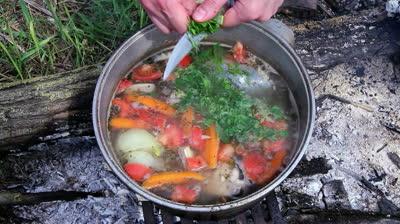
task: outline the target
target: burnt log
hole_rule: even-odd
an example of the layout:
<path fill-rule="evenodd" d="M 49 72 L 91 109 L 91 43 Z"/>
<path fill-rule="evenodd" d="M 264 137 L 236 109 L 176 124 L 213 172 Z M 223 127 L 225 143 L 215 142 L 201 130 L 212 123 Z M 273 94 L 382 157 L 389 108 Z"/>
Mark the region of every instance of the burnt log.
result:
<path fill-rule="evenodd" d="M 96 80 L 101 71 L 101 67 L 89 67 L 67 73 L 37 78 L 30 80 L 0 85 L 0 151 L 20 148 L 24 146 L 60 137 L 73 136 L 85 134 L 92 134 L 91 113 L 90 112 Z M 308 69 L 317 73 L 321 72 L 341 63 L 349 61 L 355 58 L 361 59 L 379 55 L 388 55 L 399 51 L 400 31 L 400 23 L 381 17 L 383 12 L 376 9 L 372 9 L 360 12 L 356 15 L 348 15 L 334 18 L 323 21 L 313 21 L 291 26 L 296 35 L 296 50 Z"/>
<path fill-rule="evenodd" d="M 92 133 L 92 129 L 90 111 L 93 94 L 97 78 L 101 71 L 100 68 L 92 67 L 89 67 L 70 72 L 37 78 L 26 81 L 22 81 L 0 85 L 0 149 L 17 149 L 22 144 L 34 144 L 47 138 L 53 139 L 57 137 L 65 137 L 69 135 L 75 135 L 88 134 Z"/>

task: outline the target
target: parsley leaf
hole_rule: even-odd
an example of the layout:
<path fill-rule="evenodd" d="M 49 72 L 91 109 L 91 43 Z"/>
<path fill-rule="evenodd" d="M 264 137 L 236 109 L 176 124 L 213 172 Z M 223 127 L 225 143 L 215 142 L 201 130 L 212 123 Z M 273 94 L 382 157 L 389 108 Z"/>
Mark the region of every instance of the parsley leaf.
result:
<path fill-rule="evenodd" d="M 197 22 L 193 20 L 190 21 L 188 28 L 188 32 L 192 35 L 197 35 L 201 33 L 210 34 L 212 34 L 218 31 L 223 22 L 223 15 L 218 15 L 212 19 L 208 21 L 202 22 Z"/>
<path fill-rule="evenodd" d="M 287 133 L 270 129 L 261 125 L 259 120 L 253 114 L 255 102 L 243 92 L 234 86 L 228 79 L 218 76 L 219 73 L 218 68 L 222 69 L 223 61 L 223 50 L 220 46 L 216 45 L 194 55 L 194 62 L 188 68 L 177 70 L 178 76 L 175 82 L 176 89 L 185 94 L 178 105 L 182 111 L 189 106 L 194 107 L 196 111 L 203 115 L 204 119 L 201 124 L 206 127 L 216 122 L 218 134 L 223 142 L 229 142 L 233 140 L 240 142 L 246 142 L 250 140 L 268 139 L 272 139 L 278 136 L 285 136 Z M 240 68 L 235 66 L 235 69 Z"/>

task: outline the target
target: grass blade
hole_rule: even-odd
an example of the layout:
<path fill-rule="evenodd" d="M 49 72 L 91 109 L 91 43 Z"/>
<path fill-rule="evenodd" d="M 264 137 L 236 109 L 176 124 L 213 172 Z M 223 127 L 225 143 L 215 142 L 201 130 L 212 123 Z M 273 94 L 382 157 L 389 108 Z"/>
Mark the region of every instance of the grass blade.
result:
<path fill-rule="evenodd" d="M 22 13 L 27 26 L 28 27 L 29 27 L 29 23 L 32 22 L 32 18 L 28 8 L 24 0 L 18 0 L 19 5 L 21 8 Z"/>
<path fill-rule="evenodd" d="M 30 49 L 25 53 L 24 53 L 20 59 L 21 62 L 24 63 L 28 60 L 32 59 L 30 58 L 37 54 L 38 53 L 36 45 L 35 48 L 31 49 Z M 47 38 L 37 43 L 39 48 L 43 48 L 45 46 L 52 40 L 56 37 L 54 35 L 52 36 Z"/>
<path fill-rule="evenodd" d="M 17 72 L 17 73 L 21 80 L 25 79 L 24 78 L 23 74 L 22 73 L 22 69 L 20 63 L 17 63 L 12 56 L 5 45 L 1 42 L 0 43 L 0 47 L 5 53 L 14 67 L 14 68 Z"/>
<path fill-rule="evenodd" d="M 30 21 L 29 24 L 29 33 L 32 40 L 34 44 L 36 50 L 39 55 L 39 56 L 42 55 L 44 56 L 45 55 L 44 51 L 41 47 L 39 43 L 39 41 L 36 34 L 34 26 L 32 21 Z M 40 60 L 42 63 L 44 59 L 43 57 L 40 57 Z"/>

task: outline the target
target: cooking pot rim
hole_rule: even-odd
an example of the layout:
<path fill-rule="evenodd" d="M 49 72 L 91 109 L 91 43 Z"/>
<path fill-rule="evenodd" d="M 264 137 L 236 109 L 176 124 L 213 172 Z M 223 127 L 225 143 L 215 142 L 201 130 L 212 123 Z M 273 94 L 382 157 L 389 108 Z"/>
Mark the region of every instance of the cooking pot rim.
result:
<path fill-rule="evenodd" d="M 293 158 L 285 168 L 275 179 L 265 186 L 257 191 L 242 198 L 222 204 L 208 205 L 186 205 L 168 200 L 142 188 L 141 186 L 129 179 L 123 171 L 112 158 L 106 144 L 107 134 L 101 132 L 99 120 L 99 111 L 98 107 L 104 85 L 106 80 L 109 75 L 109 71 L 116 58 L 135 40 L 141 37 L 146 33 L 157 28 L 153 25 L 150 25 L 136 33 L 125 42 L 107 62 L 99 78 L 95 91 L 92 110 L 93 114 L 93 122 L 95 135 L 102 153 L 107 163 L 113 171 L 128 187 L 148 200 L 160 205 L 173 209 L 184 211 L 204 213 L 216 211 L 221 211 L 248 204 L 258 200 L 264 197 L 281 183 L 293 170 L 301 160 L 311 137 L 315 116 L 315 103 L 313 91 L 311 87 L 311 83 L 307 74 L 307 71 L 299 58 L 290 44 L 280 38 L 257 22 L 242 24 L 261 31 L 268 36 L 279 45 L 290 57 L 302 75 L 302 80 L 307 89 L 308 111 L 308 121 L 306 125 L 305 133 Z"/>

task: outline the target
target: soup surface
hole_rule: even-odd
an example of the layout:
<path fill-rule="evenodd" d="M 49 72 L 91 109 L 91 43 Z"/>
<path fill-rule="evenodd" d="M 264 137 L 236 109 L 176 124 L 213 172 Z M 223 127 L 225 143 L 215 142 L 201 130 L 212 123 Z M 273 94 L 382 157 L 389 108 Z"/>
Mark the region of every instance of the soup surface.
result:
<path fill-rule="evenodd" d="M 110 108 L 109 123 L 110 137 L 128 176 L 146 189 L 164 198 L 186 204 L 217 204 L 241 198 L 268 184 L 283 168 L 296 138 L 297 124 L 297 113 L 291 100 L 291 94 L 284 80 L 269 65 L 247 51 L 239 41 L 232 49 L 218 45 L 202 45 L 200 49 L 183 59 L 176 70 L 167 81 L 162 81 L 161 77 L 170 53 L 169 51 L 162 52 L 147 59 L 134 67 L 127 77 L 120 81 Z"/>

